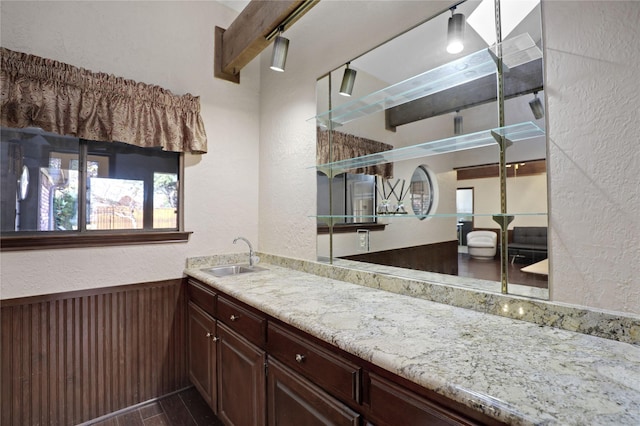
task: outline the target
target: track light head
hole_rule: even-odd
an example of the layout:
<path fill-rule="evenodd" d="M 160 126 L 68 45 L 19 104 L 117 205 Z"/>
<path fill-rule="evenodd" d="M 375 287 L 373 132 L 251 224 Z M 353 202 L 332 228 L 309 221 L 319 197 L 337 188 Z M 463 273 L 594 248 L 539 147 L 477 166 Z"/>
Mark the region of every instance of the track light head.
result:
<path fill-rule="evenodd" d="M 349 68 L 349 63 L 347 63 L 343 76 L 339 94 L 345 96 L 351 96 L 357 72 L 353 69 Z"/>
<path fill-rule="evenodd" d="M 460 53 L 464 48 L 465 15 L 461 13 L 454 13 L 455 8 L 451 8 L 452 15 L 448 21 L 448 33 L 447 52 L 453 54 Z"/>
<path fill-rule="evenodd" d="M 270 68 L 275 71 L 282 72 L 285 70 L 285 66 L 288 52 L 289 40 L 281 35 L 282 33 L 282 28 L 279 33 L 275 38 L 272 54 L 271 64 Z"/>
<path fill-rule="evenodd" d="M 534 99 L 529 102 L 529 105 L 533 114 L 536 119 L 540 119 L 544 117 L 544 108 L 540 99 L 537 95 L 538 92 L 534 92 Z"/>
<path fill-rule="evenodd" d="M 463 118 L 460 114 L 459 116 L 459 111 L 460 110 L 456 111 L 456 115 L 454 117 L 454 135 L 459 135 L 463 134 Z"/>

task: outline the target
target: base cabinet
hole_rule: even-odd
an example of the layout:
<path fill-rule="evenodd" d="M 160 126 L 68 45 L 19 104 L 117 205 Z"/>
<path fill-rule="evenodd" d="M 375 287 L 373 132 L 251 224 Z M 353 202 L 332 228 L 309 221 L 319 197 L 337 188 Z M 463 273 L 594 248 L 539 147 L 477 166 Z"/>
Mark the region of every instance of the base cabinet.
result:
<path fill-rule="evenodd" d="M 219 367 L 218 382 L 218 416 L 226 425 L 245 426 L 257 426 L 265 424 L 266 412 L 266 381 L 265 377 L 266 355 L 264 351 L 252 344 L 223 324 L 218 323 L 218 363 Z"/>
<path fill-rule="evenodd" d="M 216 321 L 203 310 L 194 303 L 190 301 L 188 304 L 188 329 L 187 340 L 188 374 L 189 378 L 212 409 L 216 412 L 217 402 L 217 390 L 216 386 L 217 380 L 217 347 L 215 338 L 216 334 Z"/>
<path fill-rule="evenodd" d="M 268 400 L 269 426 L 321 426 L 325 425 L 346 426 L 356 426 L 360 424 L 360 415 L 338 400 L 332 397 L 324 391 L 274 359 L 269 359 L 268 366 L 268 389 L 267 396 Z"/>
<path fill-rule="evenodd" d="M 280 321 L 223 293 L 217 294 L 205 284 L 189 279 L 189 335 L 188 354 L 190 379 L 226 426 L 311 426 L 320 425 L 353 426 L 494 425 L 502 424 L 483 414 L 420 387 Z"/>

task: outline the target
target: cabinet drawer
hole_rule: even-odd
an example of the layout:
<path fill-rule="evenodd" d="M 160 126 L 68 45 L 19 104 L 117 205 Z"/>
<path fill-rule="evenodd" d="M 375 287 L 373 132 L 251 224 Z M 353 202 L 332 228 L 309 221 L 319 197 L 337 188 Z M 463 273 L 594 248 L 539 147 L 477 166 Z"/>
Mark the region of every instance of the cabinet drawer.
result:
<path fill-rule="evenodd" d="M 298 335 L 270 322 L 268 328 L 268 353 L 283 363 L 320 386 L 328 392 L 338 397 L 360 403 L 360 382 L 361 368 L 357 365 L 350 362 L 311 342 L 302 336 Z"/>
<path fill-rule="evenodd" d="M 221 295 L 218 299 L 217 311 L 218 310 L 217 318 L 224 323 L 230 328 L 251 342 L 260 347 L 264 347 L 265 342 L 266 324 L 267 319 L 222 296 Z"/>
<path fill-rule="evenodd" d="M 392 382 L 374 374 L 368 373 L 370 408 L 370 414 L 376 426 L 413 425 L 447 426 L 454 425 L 474 425 L 479 424 L 464 417 L 435 402 L 422 397 Z"/>
<path fill-rule="evenodd" d="M 215 317 L 215 306 L 216 294 L 210 289 L 199 283 L 195 281 L 190 279 L 188 282 L 188 294 L 189 300 L 193 302 L 203 310 L 209 314 Z"/>

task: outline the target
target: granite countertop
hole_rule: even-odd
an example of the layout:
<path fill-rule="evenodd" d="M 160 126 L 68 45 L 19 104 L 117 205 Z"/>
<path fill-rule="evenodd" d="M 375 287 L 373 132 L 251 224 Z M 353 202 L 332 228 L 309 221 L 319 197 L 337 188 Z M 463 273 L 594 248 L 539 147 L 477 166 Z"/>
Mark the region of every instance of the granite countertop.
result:
<path fill-rule="evenodd" d="M 202 281 L 272 316 L 402 377 L 505 422 L 518 425 L 640 425 L 640 350 L 639 346 L 456 307 L 340 281 L 269 264 L 262 264 L 268 271 L 217 278 L 194 266 L 185 270 L 186 274 Z"/>

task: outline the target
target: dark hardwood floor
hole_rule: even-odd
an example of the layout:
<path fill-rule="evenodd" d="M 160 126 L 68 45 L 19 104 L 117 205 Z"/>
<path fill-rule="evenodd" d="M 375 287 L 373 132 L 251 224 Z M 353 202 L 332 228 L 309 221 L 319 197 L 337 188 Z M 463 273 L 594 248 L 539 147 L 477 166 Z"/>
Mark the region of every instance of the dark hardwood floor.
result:
<path fill-rule="evenodd" d="M 458 276 L 468 277 L 496 281 L 501 281 L 500 263 L 500 259 L 494 259 L 489 261 L 472 259 L 467 253 L 458 253 Z M 520 269 L 528 265 L 521 263 L 513 263 L 509 262 L 508 277 L 509 283 L 519 284 L 541 288 L 548 288 L 548 279 L 546 276 L 522 272 Z"/>
<path fill-rule="evenodd" d="M 88 422 L 83 425 L 102 426 L 223 426 L 222 422 L 215 416 L 210 408 L 195 388 L 191 387 L 178 393 L 165 397 L 161 399 L 99 421 Z"/>

